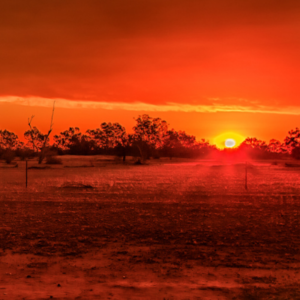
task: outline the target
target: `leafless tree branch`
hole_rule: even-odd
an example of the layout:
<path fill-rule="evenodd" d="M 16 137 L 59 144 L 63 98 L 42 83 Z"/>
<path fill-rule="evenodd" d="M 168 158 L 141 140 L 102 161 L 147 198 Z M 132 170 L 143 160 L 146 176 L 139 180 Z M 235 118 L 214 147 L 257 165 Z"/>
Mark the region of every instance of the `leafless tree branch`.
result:
<path fill-rule="evenodd" d="M 35 139 L 33 133 L 33 129 L 31 125 L 31 123 L 34 117 L 34 116 L 34 115 L 30 117 L 32 118 L 28 118 L 28 124 L 30 128 L 30 133 L 32 140 L 33 148 L 37 150 L 38 152 L 38 149 L 36 145 L 35 144 Z"/>

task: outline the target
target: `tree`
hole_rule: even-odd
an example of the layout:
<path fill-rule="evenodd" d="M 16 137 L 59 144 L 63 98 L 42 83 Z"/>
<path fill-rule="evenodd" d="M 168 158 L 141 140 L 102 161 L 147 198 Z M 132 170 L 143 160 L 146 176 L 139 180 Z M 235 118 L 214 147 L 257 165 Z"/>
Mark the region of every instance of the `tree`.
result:
<path fill-rule="evenodd" d="M 123 160 L 125 163 L 127 150 L 131 143 L 131 135 L 127 135 L 126 131 L 125 127 L 124 127 L 118 123 L 105 123 L 105 122 L 101 124 L 101 127 L 107 140 L 108 145 L 113 148 L 120 148 L 122 152 Z"/>
<path fill-rule="evenodd" d="M 9 149 L 14 150 L 19 147 L 21 147 L 23 143 L 18 140 L 18 136 L 12 132 L 5 130 L 4 131 L 0 130 L 0 147 L 3 149 Z"/>
<path fill-rule="evenodd" d="M 81 135 L 80 130 L 78 127 L 72 128 L 74 127 L 70 127 L 69 129 L 64 131 L 59 134 L 61 135 L 55 135 L 53 138 L 54 142 L 53 146 L 59 149 L 64 150 L 70 150 L 74 145 L 78 144 L 81 138 Z"/>
<path fill-rule="evenodd" d="M 268 147 L 265 141 L 262 141 L 254 137 L 254 138 L 247 137 L 243 143 L 241 144 L 243 148 L 243 145 L 249 146 L 251 148 L 261 150 L 267 150 L 268 148 Z"/>
<path fill-rule="evenodd" d="M 126 134 L 126 129 L 118 123 L 107 123 L 105 122 L 100 125 L 101 129 L 99 127 L 95 130 L 87 130 L 88 136 L 95 141 L 99 148 L 107 149 L 111 149 L 120 148 L 122 151 L 123 161 L 127 160 L 126 159 L 126 154 L 127 150 L 130 145 L 131 141 L 131 135 Z"/>
<path fill-rule="evenodd" d="M 70 127 L 69 129 L 64 131 L 59 134 L 61 135 L 55 135 L 54 138 L 54 144 L 53 146 L 59 150 L 66 151 L 67 151 L 71 154 L 82 154 L 86 155 L 91 153 L 92 150 L 94 150 L 94 141 L 92 141 L 88 135 L 83 135 L 78 127 Z"/>
<path fill-rule="evenodd" d="M 279 141 L 275 139 L 271 139 L 268 145 L 268 148 L 270 152 L 277 153 L 282 153 L 286 152 L 285 145 Z"/>
<path fill-rule="evenodd" d="M 141 159 L 141 163 L 145 161 L 147 157 L 147 152 L 151 151 L 152 149 L 156 149 L 161 148 L 166 137 L 168 127 L 167 123 L 159 118 L 153 118 L 146 114 L 140 116 L 136 120 L 136 125 L 133 127 L 134 133 L 132 136 L 133 143 L 139 150 L 140 155 Z"/>
<path fill-rule="evenodd" d="M 191 156 L 191 152 L 197 148 L 200 144 L 196 142 L 196 137 L 192 135 L 187 134 L 185 131 L 176 131 L 173 129 L 166 132 L 166 136 L 164 140 L 164 148 L 170 158 L 170 159 L 174 156 Z"/>
<path fill-rule="evenodd" d="M 178 153 L 178 148 L 182 147 L 181 146 L 181 143 L 179 137 L 179 133 L 173 129 L 166 131 L 166 137 L 164 140 L 164 149 L 170 159 Z"/>
<path fill-rule="evenodd" d="M 293 130 L 293 129 L 288 132 L 288 136 L 284 139 L 284 145 L 287 152 L 293 155 L 293 153 L 299 152 L 297 148 L 300 148 L 300 131 L 298 127 L 297 126 L 295 130 Z"/>
<path fill-rule="evenodd" d="M 267 145 L 267 143 L 256 138 L 249 138 L 249 137 L 239 146 L 239 150 L 240 150 L 248 155 L 253 158 L 263 159 L 272 158 L 272 159 L 281 157 L 281 156 L 287 152 L 285 144 L 275 139 L 271 139 L 269 143 Z"/>
<path fill-rule="evenodd" d="M 268 147 L 266 143 L 266 142 L 260 140 L 254 137 L 247 137 L 241 144 L 238 148 L 241 152 L 252 158 L 257 158 L 255 159 L 264 158 L 267 156 L 268 156 Z"/>
<path fill-rule="evenodd" d="M 54 142 L 53 146 L 57 149 L 62 151 L 66 151 L 71 154 L 88 154 L 90 151 L 90 145 L 86 144 L 90 144 L 87 140 L 86 136 L 81 133 L 79 128 L 77 127 L 70 127 L 69 129 L 64 131 L 59 134 L 61 135 L 55 135 L 53 138 Z"/>
<path fill-rule="evenodd" d="M 285 151 L 289 153 L 293 158 L 300 159 L 300 130 L 297 126 L 296 129 L 293 130 L 293 129 L 288 132 L 288 136 L 285 138 L 284 143 L 284 147 Z"/>
<path fill-rule="evenodd" d="M 41 164 L 46 155 L 46 151 L 49 144 L 50 139 L 49 137 L 52 131 L 53 127 L 53 120 L 55 105 L 55 101 L 53 105 L 53 107 L 50 128 L 46 134 L 42 134 L 38 129 L 36 126 L 32 127 L 31 123 L 34 117 L 28 118 L 28 125 L 30 128 L 30 130 L 26 131 L 24 134 L 25 139 L 28 141 L 28 145 L 30 145 L 33 149 L 33 150 L 37 152 L 39 158 L 38 163 Z"/>
<path fill-rule="evenodd" d="M 213 151 L 216 151 L 216 146 L 214 145 L 210 145 L 208 140 L 202 139 L 200 141 L 195 143 L 195 144 L 192 148 L 195 154 L 193 155 L 197 157 L 207 155 Z"/>
<path fill-rule="evenodd" d="M 106 146 L 105 140 L 106 142 L 104 131 L 98 128 L 96 129 L 88 129 L 86 132 L 87 136 L 89 140 L 93 140 L 97 148 L 105 148 Z"/>
<path fill-rule="evenodd" d="M 8 164 L 11 163 L 15 156 L 15 150 L 19 148 L 23 147 L 23 143 L 18 140 L 18 136 L 12 132 L 11 132 L 7 130 L 0 130 L 0 148 L 4 151 L 0 151 L 2 152 L 2 157 Z"/>

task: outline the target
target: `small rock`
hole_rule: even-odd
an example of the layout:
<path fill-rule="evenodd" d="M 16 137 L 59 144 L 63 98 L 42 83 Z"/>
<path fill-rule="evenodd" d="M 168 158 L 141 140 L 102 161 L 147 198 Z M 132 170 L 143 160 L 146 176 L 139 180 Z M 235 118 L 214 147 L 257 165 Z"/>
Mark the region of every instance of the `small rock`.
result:
<path fill-rule="evenodd" d="M 31 276 L 29 275 L 27 275 L 27 278 L 31 278 Z"/>
<path fill-rule="evenodd" d="M 59 284 L 57 284 L 57 287 L 61 287 L 61 285 Z"/>

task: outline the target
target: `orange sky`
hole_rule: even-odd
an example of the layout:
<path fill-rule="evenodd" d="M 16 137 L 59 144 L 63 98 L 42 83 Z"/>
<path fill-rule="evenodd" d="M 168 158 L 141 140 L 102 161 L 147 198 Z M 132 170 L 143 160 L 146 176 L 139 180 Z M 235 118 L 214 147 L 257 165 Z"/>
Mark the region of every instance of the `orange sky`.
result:
<path fill-rule="evenodd" d="M 298 79 L 300 63 L 299 55 L 300 51 L 300 1 L 247 0 L 239 1 L 156 0 L 100 1 L 93 0 L 38 1 L 9 0 L 0 2 L 0 129 L 6 128 L 21 136 L 27 128 L 27 118 L 35 114 L 34 125 L 46 131 L 49 125 L 53 100 L 56 99 L 54 134 L 73 126 L 79 126 L 82 130 L 98 127 L 102 121 L 117 121 L 129 129 L 134 125 L 133 118 L 144 112 L 166 119 L 172 128 L 185 130 L 190 134 L 213 141 L 215 137 L 227 131 L 268 140 L 275 138 L 282 140 L 290 129 L 299 125 L 300 95 Z"/>

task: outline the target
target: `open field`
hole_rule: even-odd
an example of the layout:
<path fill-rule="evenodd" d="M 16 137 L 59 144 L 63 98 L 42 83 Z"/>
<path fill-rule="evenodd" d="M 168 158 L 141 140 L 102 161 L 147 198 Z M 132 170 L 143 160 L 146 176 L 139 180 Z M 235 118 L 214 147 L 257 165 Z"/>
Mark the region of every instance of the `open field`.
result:
<path fill-rule="evenodd" d="M 105 161 L 99 157 L 76 157 L 64 156 L 62 165 L 51 165 L 49 169 L 28 169 L 28 189 L 25 188 L 25 162 L 18 162 L 18 168 L 0 168 L 0 299 L 246 299 L 300 299 L 300 168 L 286 168 L 283 161 L 275 165 L 268 161 L 252 162 L 248 169 L 248 190 L 245 190 L 245 168 L 241 163 L 227 164 L 211 161 L 153 160 L 147 165 L 124 164 L 113 161 Z M 35 166 L 36 162 L 30 161 L 28 166 Z"/>

